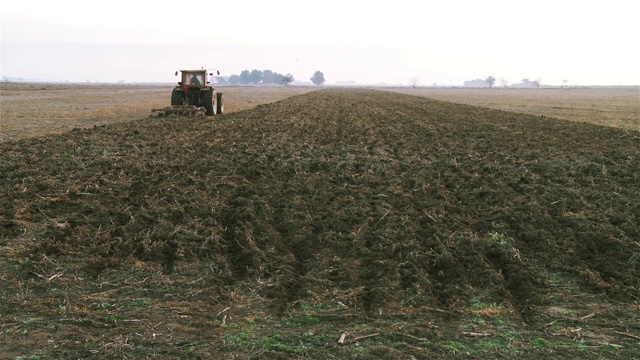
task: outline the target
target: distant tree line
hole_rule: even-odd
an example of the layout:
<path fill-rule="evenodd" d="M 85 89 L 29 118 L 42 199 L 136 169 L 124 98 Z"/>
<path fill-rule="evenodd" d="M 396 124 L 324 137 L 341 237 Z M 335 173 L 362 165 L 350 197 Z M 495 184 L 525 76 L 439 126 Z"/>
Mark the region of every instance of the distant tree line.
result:
<path fill-rule="evenodd" d="M 541 87 L 542 77 L 532 81 L 527 78 L 522 79 L 520 83 L 512 84 L 510 85 L 508 79 L 502 78 L 499 80 L 503 87 L 508 88 L 506 87 L 530 88 L 534 87 L 537 88 Z M 496 78 L 490 76 L 485 79 L 480 79 L 480 78 L 468 81 L 464 81 L 463 86 L 468 87 L 486 87 L 493 88 L 496 82 Z M 567 84 L 568 80 L 563 80 L 563 85 Z"/>
<path fill-rule="evenodd" d="M 270 70 L 260 71 L 262 70 L 253 69 L 255 70 L 243 70 L 239 75 L 235 74 L 228 76 L 219 76 L 215 77 L 215 81 L 217 84 L 230 85 L 282 85 L 280 84 L 288 85 L 294 81 L 293 75 L 289 74 L 284 75 Z"/>
<path fill-rule="evenodd" d="M 284 75 L 270 70 L 259 70 L 256 69 L 252 70 L 243 70 L 239 75 L 235 74 L 228 76 L 218 76 L 214 78 L 215 84 L 228 85 L 284 85 L 286 86 L 294 82 L 295 80 L 292 74 L 288 74 Z M 324 74 L 320 71 L 316 71 L 310 79 L 314 84 L 319 85 L 323 84 L 325 81 Z"/>

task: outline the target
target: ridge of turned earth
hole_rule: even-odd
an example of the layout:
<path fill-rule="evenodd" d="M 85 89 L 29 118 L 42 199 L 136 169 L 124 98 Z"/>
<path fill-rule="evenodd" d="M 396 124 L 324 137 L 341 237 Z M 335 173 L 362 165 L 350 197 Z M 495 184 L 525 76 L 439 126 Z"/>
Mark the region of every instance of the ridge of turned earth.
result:
<path fill-rule="evenodd" d="M 612 301 L 637 301 L 640 287 L 640 161 L 637 132 L 488 109 L 375 90 L 324 89 L 217 118 L 154 118 L 72 131 L 66 134 L 0 144 L 1 161 L 0 241 L 24 239 L 20 255 L 31 258 L 33 264 L 43 264 L 43 257 L 66 264 L 79 278 L 103 279 L 109 272 L 139 264 L 157 267 L 167 276 L 191 272 L 204 280 L 202 286 L 213 300 L 253 293 L 278 312 L 310 294 L 337 299 L 369 316 L 392 304 L 439 308 L 454 312 L 474 299 L 510 306 L 526 322 L 544 321 L 537 314 L 553 284 L 548 274 L 562 272 L 593 294 L 604 294 Z"/>
<path fill-rule="evenodd" d="M 222 288 L 257 277 L 273 286 L 266 287 L 266 298 L 290 301 L 309 290 L 330 287 L 358 290 L 357 302 L 365 310 L 386 302 L 403 300 L 441 306 L 479 295 L 507 300 L 522 311 L 539 302 L 545 286 L 538 271 L 543 268 L 568 270 L 589 284 L 627 298 L 640 286 L 640 253 L 637 249 L 640 188 L 637 142 L 626 131 L 455 104 L 378 91 L 324 90 L 294 97 L 210 121 L 183 118 L 153 119 L 76 131 L 66 134 L 3 145 L 4 222 L 19 221 L 3 231 L 15 235 L 24 228 L 42 231 L 32 252 L 91 260 L 85 270 L 96 274 L 130 257 L 160 263 L 168 274 L 178 262 L 209 258 L 220 275 L 212 281 Z"/>

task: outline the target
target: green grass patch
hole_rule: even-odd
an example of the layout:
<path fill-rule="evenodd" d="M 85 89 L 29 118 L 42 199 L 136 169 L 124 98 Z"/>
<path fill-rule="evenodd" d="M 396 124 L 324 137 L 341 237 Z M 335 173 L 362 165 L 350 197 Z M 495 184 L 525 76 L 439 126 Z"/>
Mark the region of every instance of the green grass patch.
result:
<path fill-rule="evenodd" d="M 441 345 L 441 348 L 447 352 L 451 353 L 456 355 L 466 353 L 470 353 L 473 349 L 467 345 L 461 342 L 455 341 L 447 341 Z"/>

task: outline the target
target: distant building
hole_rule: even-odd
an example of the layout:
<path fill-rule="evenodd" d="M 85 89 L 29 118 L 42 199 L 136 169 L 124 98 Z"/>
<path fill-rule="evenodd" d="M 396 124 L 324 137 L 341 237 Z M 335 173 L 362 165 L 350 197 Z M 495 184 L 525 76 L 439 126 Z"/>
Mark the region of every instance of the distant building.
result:
<path fill-rule="evenodd" d="M 482 79 L 473 79 L 475 80 L 465 81 L 464 80 L 463 86 L 466 87 L 489 87 L 489 83 L 486 80 Z"/>

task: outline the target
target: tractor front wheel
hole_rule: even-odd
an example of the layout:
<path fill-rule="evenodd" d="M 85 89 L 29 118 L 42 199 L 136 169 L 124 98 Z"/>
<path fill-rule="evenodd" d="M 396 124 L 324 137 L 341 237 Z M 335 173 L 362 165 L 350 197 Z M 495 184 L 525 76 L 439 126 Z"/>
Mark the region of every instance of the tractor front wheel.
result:
<path fill-rule="evenodd" d="M 216 114 L 218 110 L 217 97 L 216 93 L 214 89 L 210 89 L 204 93 L 202 98 L 203 106 L 205 109 L 205 115 L 209 116 L 216 115 Z"/>
<path fill-rule="evenodd" d="M 217 113 L 219 114 L 223 114 L 224 112 L 224 103 L 223 94 L 221 93 L 217 93 Z"/>

